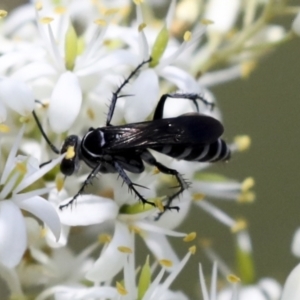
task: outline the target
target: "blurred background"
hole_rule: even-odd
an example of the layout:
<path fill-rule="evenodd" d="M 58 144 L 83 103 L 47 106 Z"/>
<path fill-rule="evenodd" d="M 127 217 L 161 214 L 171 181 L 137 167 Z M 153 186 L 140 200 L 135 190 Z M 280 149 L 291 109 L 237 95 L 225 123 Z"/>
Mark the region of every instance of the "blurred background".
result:
<path fill-rule="evenodd" d="M 218 201 L 217 205 L 234 217 L 245 217 L 249 223 L 249 230 L 252 238 L 257 278 L 268 276 L 273 277 L 283 282 L 288 274 L 298 261 L 291 254 L 290 246 L 293 234 L 300 223 L 300 115 L 300 38 L 279 48 L 264 59 L 248 79 L 234 81 L 217 87 L 212 90 L 216 97 L 224 117 L 225 139 L 230 142 L 236 134 L 249 134 L 252 140 L 252 144 L 249 151 L 235 155 L 229 163 L 216 165 L 210 170 L 218 172 L 229 177 L 241 180 L 249 176 L 254 177 L 256 183 L 255 190 L 257 196 L 254 204 L 244 205 Z M 180 230 L 188 232 L 193 231 L 198 228 L 198 237 L 205 237 L 213 239 L 213 246 L 230 266 L 234 268 L 234 240 L 228 229 L 214 220 L 199 209 L 194 209 Z M 189 263 L 177 280 L 175 288 L 180 288 L 193 295 L 198 287 L 198 263 L 203 262 L 207 276 L 211 273 L 211 263 L 207 261 L 200 249 Z M 1 8 L 9 10 L 23 1 L 1 0 Z M 293 18 L 288 16 L 276 21 L 289 29 Z M 181 255 L 185 254 L 187 246 L 179 250 Z M 175 241 L 174 245 L 178 246 L 183 244 Z"/>

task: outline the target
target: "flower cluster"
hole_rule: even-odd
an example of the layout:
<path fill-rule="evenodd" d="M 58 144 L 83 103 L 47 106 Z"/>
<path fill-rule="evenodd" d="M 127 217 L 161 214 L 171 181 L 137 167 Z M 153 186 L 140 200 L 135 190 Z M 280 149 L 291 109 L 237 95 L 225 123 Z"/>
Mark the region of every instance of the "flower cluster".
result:
<path fill-rule="evenodd" d="M 182 232 L 175 230 L 187 217 L 191 207 L 199 207 L 227 227 L 235 234 L 242 266 L 246 263 L 249 275 L 251 245 L 245 222 L 233 218 L 213 204 L 209 199 L 214 198 L 245 203 L 253 202 L 255 195 L 251 190 L 255 181 L 250 177 L 240 182 L 205 170 L 212 164 L 177 160 L 159 153 L 152 153 L 159 163 L 186 176 L 179 184 L 187 188 L 170 203 L 180 211 L 163 210 L 170 195 L 168 187 L 176 185 L 175 177 L 149 165 L 137 174 L 120 175 L 125 181 L 124 186 L 110 168 L 80 165 L 83 156 L 75 146 L 63 151 L 57 150 L 69 133 L 83 137 L 88 128 L 151 121 L 161 95 L 177 93 L 164 104 L 163 118 L 173 118 L 188 113 L 200 113 L 222 121 L 222 116 L 210 87 L 248 76 L 262 56 L 299 33 L 299 17 L 295 20 L 291 33 L 270 21 L 289 7 L 282 1 L 272 1 L 206 0 L 158 1 L 120 0 L 88 1 L 76 0 L 66 1 L 32 1 L 8 13 L 0 10 L 0 123 L 2 172 L 0 178 L 0 277 L 5 281 L 10 297 L 16 299 L 34 298 L 41 300 L 53 297 L 57 299 L 122 299 L 126 300 L 175 299 L 189 299 L 184 293 L 172 290 L 171 285 L 197 247 L 189 243 L 196 239 L 196 232 Z M 230 283 L 220 295 L 220 299 L 240 299 L 238 288 L 245 296 L 251 289 L 235 283 L 239 280 L 232 275 Z M 237 136 L 225 146 L 233 155 L 248 148 L 250 144 L 249 136 Z M 210 297 L 207 291 L 200 265 L 200 283 L 205 300 L 217 300 L 216 282 L 217 268 L 215 263 Z M 186 255 L 181 259 L 167 237 L 178 237 L 188 244 Z M 77 173 L 65 179 L 57 167 L 64 160 L 72 161 Z M 137 235 L 143 240 L 149 253 L 143 253 L 143 266 L 136 266 L 136 253 L 140 253 L 135 245 Z M 220 270 L 230 273 L 211 251 L 206 251 L 211 260 L 218 261 Z M 140 195 L 154 206 L 141 203 L 134 194 Z M 273 296 L 279 298 L 278 286 L 272 287 Z M 200 100 L 189 101 L 187 95 L 196 95 Z M 72 206 L 59 209 L 73 199 L 77 196 Z M 124 161 L 134 169 L 134 156 L 132 161 Z M 99 170 L 108 172 L 95 179 Z M 253 275 L 243 283 L 254 283 Z M 127 184 L 131 181 L 137 184 L 133 186 Z M 165 18 L 157 18 L 163 13 Z"/>

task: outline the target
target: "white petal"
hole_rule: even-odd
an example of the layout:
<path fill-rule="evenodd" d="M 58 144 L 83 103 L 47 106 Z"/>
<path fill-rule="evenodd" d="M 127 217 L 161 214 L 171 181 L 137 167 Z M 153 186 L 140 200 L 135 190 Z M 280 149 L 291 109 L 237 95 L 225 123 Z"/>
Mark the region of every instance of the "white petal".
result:
<path fill-rule="evenodd" d="M 22 295 L 22 290 L 19 273 L 18 273 L 16 269 L 9 268 L 5 266 L 2 264 L 0 264 L 0 276 L 6 284 L 9 289 L 10 293 L 16 295 Z"/>
<path fill-rule="evenodd" d="M 258 285 L 260 288 L 260 289 L 264 291 L 265 295 L 269 296 L 268 297 L 268 299 L 279 299 L 282 291 L 282 287 L 281 286 L 277 281 L 272 278 L 264 278 L 259 281 Z"/>
<path fill-rule="evenodd" d="M 281 300 L 296 300 L 300 299 L 300 264 L 298 264 L 292 271 L 289 275 L 286 281 L 284 286 L 283 291 L 281 298 Z"/>
<path fill-rule="evenodd" d="M 26 82 L 31 81 L 38 79 L 43 76 L 54 76 L 56 73 L 55 69 L 50 65 L 46 63 L 42 62 L 33 62 L 23 67 L 18 69 L 15 73 L 12 74 L 12 78 L 15 79 L 21 80 Z"/>
<path fill-rule="evenodd" d="M 26 249 L 27 245 L 26 228 L 24 219 L 20 210 L 12 201 L 1 201 L 0 204 L 0 262 L 7 267 L 11 268 L 16 266 L 20 261 Z"/>
<path fill-rule="evenodd" d="M 62 224 L 61 226 L 61 230 L 59 239 L 57 241 L 57 238 L 53 235 L 52 231 L 48 230 L 46 232 L 46 240 L 48 244 L 51 248 L 56 248 L 63 247 L 67 245 L 69 233 L 70 231 L 70 227 Z"/>
<path fill-rule="evenodd" d="M 7 116 L 7 112 L 5 107 L 2 102 L 1 100 L 0 103 L 0 123 L 2 123 L 6 121 Z"/>
<path fill-rule="evenodd" d="M 292 247 L 292 252 L 294 256 L 299 257 L 300 257 L 300 228 L 298 228 L 294 234 L 291 249 Z"/>
<path fill-rule="evenodd" d="M 176 200 L 172 202 L 172 205 L 177 206 L 180 208 L 179 212 L 171 210 L 166 211 L 158 221 L 156 222 L 158 226 L 160 226 L 164 228 L 173 229 L 178 227 L 186 218 L 190 209 L 191 204 L 192 202 L 190 201 L 191 197 L 189 194 L 185 192 L 183 196 L 179 199 L 181 200 L 173 199 Z"/>
<path fill-rule="evenodd" d="M 300 12 L 299 12 L 294 20 L 292 24 L 292 29 L 299 37 L 300 35 Z"/>
<path fill-rule="evenodd" d="M 75 203 L 72 207 L 68 207 L 63 209 L 58 212 L 62 223 L 63 224 L 71 226 L 83 226 L 102 223 L 108 220 L 116 219 L 119 209 L 117 205 L 113 200 L 93 195 L 84 195 L 77 198 Z M 66 203 L 73 198 L 69 198 L 60 204 Z"/>
<path fill-rule="evenodd" d="M 14 34 L 15 31 L 18 30 L 26 24 L 33 22 L 35 19 L 35 10 L 33 5 L 30 3 L 19 6 L 11 12 L 9 14 L 7 18 L 3 24 L 5 34 L 8 36 Z"/>
<path fill-rule="evenodd" d="M 18 201 L 17 205 L 21 208 L 33 214 L 47 225 L 53 233 L 57 239 L 59 238 L 61 229 L 59 216 L 53 206 L 47 201 L 40 196 L 36 196 L 22 201 Z"/>
<path fill-rule="evenodd" d="M 79 113 L 81 107 L 82 99 L 82 94 L 78 79 L 73 73 L 69 72 L 64 72 L 60 77 L 52 93 L 51 100 L 49 106 L 48 114 L 50 125 L 54 132 L 61 133 L 68 130 L 72 125 Z"/>
<path fill-rule="evenodd" d="M 21 139 L 22 139 L 25 128 L 25 126 L 22 126 L 22 127 L 17 135 L 16 137 L 15 135 L 14 143 L 11 149 L 7 159 L 6 158 L 6 163 L 3 171 L 2 172 L 1 180 L 0 183 L 2 184 L 6 183 L 5 182 L 8 178 L 10 173 L 15 165 L 15 157 L 19 147 Z"/>
<path fill-rule="evenodd" d="M 0 82 L 0 101 L 2 101 L 9 107 L 20 114 L 24 116 L 28 116 L 32 111 L 34 107 L 34 102 L 35 98 L 33 93 L 31 89 L 26 84 L 21 81 L 12 79 L 5 79 Z"/>
<path fill-rule="evenodd" d="M 210 0 L 205 13 L 205 18 L 210 20 L 214 22 L 214 23 L 208 26 L 208 30 L 219 31 L 217 32 L 225 33 L 229 31 L 234 25 L 239 13 L 241 4 L 240 0 L 229 0 L 225 1 L 221 0 Z"/>
<path fill-rule="evenodd" d="M 147 246 L 158 260 L 165 259 L 172 261 L 173 265 L 167 270 L 171 270 L 178 265 L 179 261 L 179 260 L 173 248 L 170 244 L 168 240 L 165 235 L 158 234 L 151 232 L 145 232 L 142 236 Z"/>
<path fill-rule="evenodd" d="M 177 86 L 179 90 L 183 92 L 194 93 L 200 93 L 201 91 L 200 86 L 194 78 L 187 72 L 179 68 L 172 66 L 167 66 L 160 71 L 159 74 L 167 80 L 173 83 Z"/>
<path fill-rule="evenodd" d="M 124 111 L 126 121 L 129 123 L 144 121 L 148 117 L 152 111 L 158 99 L 159 93 L 159 87 L 158 78 L 155 72 L 151 68 L 141 72 L 132 85 L 129 94 L 134 96 L 129 96 L 125 98 L 125 113 Z"/>
<path fill-rule="evenodd" d="M 133 241 L 130 233 L 128 227 L 121 223 L 117 221 L 115 228 L 114 236 L 109 244 L 105 250 L 101 254 L 101 255 L 86 275 L 86 278 L 94 282 L 100 282 L 112 279 L 123 267 L 126 259 L 126 254 L 119 251 L 117 247 L 124 246 L 133 249 Z"/>

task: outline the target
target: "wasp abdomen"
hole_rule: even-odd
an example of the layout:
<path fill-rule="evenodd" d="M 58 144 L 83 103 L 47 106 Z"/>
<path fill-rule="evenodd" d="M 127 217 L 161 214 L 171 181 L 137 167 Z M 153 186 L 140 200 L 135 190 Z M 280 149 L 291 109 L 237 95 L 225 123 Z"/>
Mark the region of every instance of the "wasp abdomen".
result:
<path fill-rule="evenodd" d="M 230 159 L 230 150 L 227 144 L 221 139 L 217 139 L 216 141 L 210 144 L 198 145 L 189 145 L 191 146 L 183 145 L 168 145 L 151 147 L 151 149 L 177 159 L 191 161 L 205 162 L 226 161 Z"/>

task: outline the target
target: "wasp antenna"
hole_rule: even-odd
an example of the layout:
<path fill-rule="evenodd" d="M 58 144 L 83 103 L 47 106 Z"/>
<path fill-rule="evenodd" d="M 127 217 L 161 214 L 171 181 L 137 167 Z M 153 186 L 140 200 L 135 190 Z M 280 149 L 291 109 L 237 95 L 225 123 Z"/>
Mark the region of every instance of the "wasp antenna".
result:
<path fill-rule="evenodd" d="M 52 160 L 48 160 L 50 161 L 47 161 L 39 165 L 39 168 L 41 168 L 46 165 L 52 162 Z"/>
<path fill-rule="evenodd" d="M 32 113 L 38 127 L 42 135 L 53 152 L 57 154 L 60 154 L 60 152 L 56 147 L 49 139 L 42 126 L 34 110 L 33 109 Z"/>

